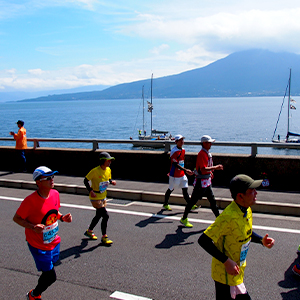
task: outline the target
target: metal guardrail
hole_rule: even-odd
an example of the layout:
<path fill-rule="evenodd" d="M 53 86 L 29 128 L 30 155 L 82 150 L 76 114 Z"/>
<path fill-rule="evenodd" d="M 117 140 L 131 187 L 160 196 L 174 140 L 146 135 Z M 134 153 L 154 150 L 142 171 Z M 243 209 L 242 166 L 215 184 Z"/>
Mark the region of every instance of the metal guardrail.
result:
<path fill-rule="evenodd" d="M 131 144 L 135 141 L 137 142 L 137 140 L 133 140 L 102 139 L 74 139 L 52 138 L 27 138 L 27 141 L 34 143 L 34 148 L 40 147 L 40 142 L 67 143 L 85 143 L 92 144 L 92 151 L 99 149 L 98 145 L 102 143 L 111 144 Z M 254 157 L 258 154 L 258 148 L 270 148 L 293 149 L 300 149 L 300 143 L 275 143 L 253 142 L 234 142 L 218 141 L 214 143 L 214 146 L 239 147 L 247 147 L 251 148 L 251 156 Z M 149 143 L 153 144 L 153 148 L 164 148 L 165 152 L 168 152 L 174 144 L 174 141 L 146 141 L 138 140 L 142 147 L 144 145 L 142 144 L 149 145 Z M 201 145 L 200 141 L 191 141 L 185 140 L 185 145 Z M 4 138 L 0 137 L 0 141 L 5 141 L 14 142 L 14 138 Z"/>

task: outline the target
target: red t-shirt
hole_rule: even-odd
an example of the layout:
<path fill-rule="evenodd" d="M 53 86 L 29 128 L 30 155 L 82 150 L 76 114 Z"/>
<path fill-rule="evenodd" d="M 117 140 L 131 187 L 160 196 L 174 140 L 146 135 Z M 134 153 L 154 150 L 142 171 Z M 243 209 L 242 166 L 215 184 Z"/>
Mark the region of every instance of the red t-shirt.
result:
<path fill-rule="evenodd" d="M 57 190 L 52 189 L 47 199 L 42 198 L 36 191 L 24 199 L 21 204 L 16 213 L 18 215 L 23 219 L 33 224 L 43 224 L 46 226 L 43 233 L 37 233 L 33 230 L 25 227 L 25 234 L 27 242 L 32 246 L 39 249 L 44 250 L 50 250 L 54 249 L 56 245 L 60 243 L 60 237 L 57 235 L 58 229 L 57 215 L 60 207 L 60 201 L 59 194 Z"/>
<path fill-rule="evenodd" d="M 211 172 L 210 171 L 206 171 L 202 173 L 201 170 L 203 167 L 207 167 L 212 166 L 212 158 L 210 154 L 210 157 L 206 151 L 202 149 L 198 154 L 197 156 L 196 165 L 196 169 L 199 174 L 204 174 L 202 175 L 211 174 Z"/>
<path fill-rule="evenodd" d="M 175 146 L 171 151 L 170 155 L 171 161 L 171 166 L 169 175 L 176 178 L 181 177 L 182 177 L 185 175 L 184 171 L 174 166 L 173 162 L 177 163 L 182 167 L 184 167 L 185 149 L 180 149 Z"/>

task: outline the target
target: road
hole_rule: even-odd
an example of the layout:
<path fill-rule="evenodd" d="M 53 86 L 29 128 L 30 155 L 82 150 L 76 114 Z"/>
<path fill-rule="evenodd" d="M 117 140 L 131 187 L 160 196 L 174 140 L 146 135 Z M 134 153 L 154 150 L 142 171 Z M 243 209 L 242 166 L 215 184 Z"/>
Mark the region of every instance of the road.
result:
<path fill-rule="evenodd" d="M 86 196 L 61 193 L 61 213 L 71 212 L 73 216 L 73 223 L 60 223 L 59 233 L 62 239 L 60 263 L 56 266 L 57 280 L 43 295 L 43 299 L 154 299 L 159 300 L 202 299 L 209 300 L 214 299 L 214 284 L 210 275 L 211 258 L 197 243 L 198 237 L 215 218 L 209 209 L 201 208 L 190 214 L 190 220 L 195 226 L 191 229 L 182 227 L 179 222 L 184 210 L 184 206 L 174 206 L 171 212 L 162 211 L 160 204 L 113 200 L 107 205 L 110 216 L 108 227 L 108 235 L 115 243 L 110 247 L 102 246 L 99 241 L 87 240 L 83 234 L 95 214 Z M 277 241 L 271 250 L 257 244 L 252 244 L 247 257 L 245 284 L 253 300 L 258 299 L 300 299 L 300 279 L 293 274 L 291 269 L 298 259 L 296 251 L 300 241 L 300 218 L 259 214 L 254 214 L 254 230 L 261 235 L 268 233 Z M 24 229 L 13 222 L 12 218 L 22 199 L 33 192 L 25 189 L 0 188 L 1 255 L 0 259 L 1 277 L 1 299 L 24 299 L 27 292 L 36 285 L 39 275 L 24 238 Z M 96 225 L 95 232 L 100 237 L 100 225 Z M 122 293 L 130 294 L 118 297 Z"/>

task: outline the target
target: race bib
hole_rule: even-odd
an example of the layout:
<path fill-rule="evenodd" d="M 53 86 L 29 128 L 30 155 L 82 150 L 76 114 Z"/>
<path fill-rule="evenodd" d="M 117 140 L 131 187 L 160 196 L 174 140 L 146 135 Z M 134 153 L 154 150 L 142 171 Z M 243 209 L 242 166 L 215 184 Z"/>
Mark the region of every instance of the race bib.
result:
<path fill-rule="evenodd" d="M 58 230 L 59 230 L 58 222 L 57 221 L 51 225 L 45 227 L 43 231 L 43 240 L 44 244 L 48 244 L 50 243 L 56 238 Z"/>
<path fill-rule="evenodd" d="M 103 181 L 105 182 L 100 182 L 99 187 L 99 191 L 100 193 L 104 193 L 107 189 L 109 184 L 109 181 Z"/>
<path fill-rule="evenodd" d="M 201 187 L 204 188 L 205 188 L 211 185 L 211 178 L 207 178 L 209 179 L 201 179 Z"/>
<path fill-rule="evenodd" d="M 240 266 L 241 266 L 245 263 L 247 254 L 249 249 L 250 243 L 250 239 L 247 243 L 243 244 L 241 248 L 240 259 Z"/>
<path fill-rule="evenodd" d="M 179 166 L 182 166 L 180 167 L 184 168 L 184 160 L 182 160 L 178 162 Z"/>

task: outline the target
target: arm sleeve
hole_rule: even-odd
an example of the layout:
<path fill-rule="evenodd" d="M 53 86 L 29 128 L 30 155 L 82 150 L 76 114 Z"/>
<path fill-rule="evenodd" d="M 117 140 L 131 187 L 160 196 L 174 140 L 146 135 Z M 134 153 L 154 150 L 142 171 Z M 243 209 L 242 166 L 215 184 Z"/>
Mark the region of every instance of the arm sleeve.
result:
<path fill-rule="evenodd" d="M 256 233 L 254 232 L 252 232 L 251 241 L 251 242 L 258 243 L 262 244 L 262 237 Z"/>
<path fill-rule="evenodd" d="M 203 233 L 198 240 L 199 245 L 207 252 L 211 255 L 218 260 L 223 263 L 228 259 L 228 257 L 220 251 L 218 249 L 214 244 L 212 239 L 211 239 L 204 233 Z"/>
<path fill-rule="evenodd" d="M 92 190 L 92 188 L 90 186 L 89 181 L 85 176 L 84 180 L 84 184 L 86 188 L 88 191 L 89 192 L 93 191 Z"/>

